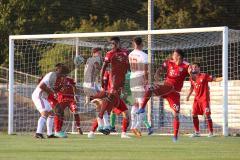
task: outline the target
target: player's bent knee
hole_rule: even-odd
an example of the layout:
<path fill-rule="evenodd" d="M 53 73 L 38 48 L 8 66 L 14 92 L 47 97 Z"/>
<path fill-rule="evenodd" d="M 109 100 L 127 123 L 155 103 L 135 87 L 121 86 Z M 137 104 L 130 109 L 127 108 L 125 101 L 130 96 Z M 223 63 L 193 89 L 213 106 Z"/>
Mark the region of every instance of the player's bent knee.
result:
<path fill-rule="evenodd" d="M 100 112 L 99 111 L 98 116 L 99 118 L 103 119 L 103 117 L 104 113 Z"/>
<path fill-rule="evenodd" d="M 103 106 L 103 101 L 100 99 L 95 99 L 90 102 L 94 105 L 95 105 L 96 111 L 99 112 L 101 108 L 102 104 Z"/>

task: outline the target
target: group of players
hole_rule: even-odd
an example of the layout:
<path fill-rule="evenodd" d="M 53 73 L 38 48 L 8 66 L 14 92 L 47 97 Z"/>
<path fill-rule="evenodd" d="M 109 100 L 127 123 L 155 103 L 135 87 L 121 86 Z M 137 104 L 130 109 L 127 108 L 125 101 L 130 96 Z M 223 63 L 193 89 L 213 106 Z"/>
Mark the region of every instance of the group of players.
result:
<path fill-rule="evenodd" d="M 83 85 L 86 98 L 86 104 L 91 103 L 95 105 L 97 114 L 96 119 L 93 121 L 91 130 L 88 134 L 88 138 L 93 138 L 96 130 L 106 135 L 115 131 L 115 121 L 116 115 L 122 114 L 122 131 L 121 138 L 130 138 L 127 134 L 127 129 L 131 120 L 131 130 L 134 135 L 141 138 L 141 124 L 142 122 L 147 126 L 149 136 L 153 133 L 153 129 L 146 119 L 146 115 L 145 108 L 147 103 L 151 96 L 160 96 L 167 100 L 173 112 L 174 117 L 173 122 L 173 139 L 174 143 L 178 140 L 180 104 L 180 94 L 185 78 L 190 75 L 191 88 L 186 99 L 188 101 L 194 89 L 195 95 L 192 114 L 195 132 L 190 136 L 195 137 L 200 136 L 199 129 L 199 122 L 198 115 L 204 115 L 208 125 L 209 133 L 209 137 L 213 136 L 213 127 L 210 109 L 210 99 L 208 82 L 215 81 L 221 81 L 222 77 L 216 78 L 204 73 L 200 73 L 200 64 L 195 62 L 190 64 L 184 60 L 184 52 L 180 49 L 175 49 L 170 58 L 164 61 L 162 65 L 158 68 L 154 76 L 155 82 L 151 85 L 148 80 L 148 55 L 142 51 L 143 47 L 143 40 L 139 37 L 135 37 L 132 42 L 134 50 L 129 54 L 127 49 L 120 48 L 120 37 L 112 37 L 109 42 L 111 46 L 111 50 L 107 53 L 101 66 L 101 48 L 93 48 L 92 55 L 86 62 L 84 72 L 84 81 Z M 46 122 L 47 128 L 47 138 L 63 137 L 67 137 L 66 133 L 61 130 L 64 118 L 64 109 L 68 106 L 73 113 L 78 131 L 81 135 L 82 133 L 80 126 L 80 118 L 77 113 L 76 98 L 76 89 L 74 80 L 68 77 L 69 69 L 64 64 L 60 63 L 56 65 L 56 70 L 45 75 L 32 94 L 32 98 L 35 105 L 41 116 L 38 121 L 38 125 L 35 138 L 44 138 L 43 133 L 43 128 Z M 96 77 L 100 71 L 100 76 L 101 88 L 97 88 Z M 159 82 L 161 75 L 165 74 L 163 83 Z M 128 107 L 131 107 L 131 115 L 128 114 Z M 55 133 L 52 132 L 53 128 L 53 120 Z M 110 124 L 109 121 L 109 114 L 110 116 Z"/>

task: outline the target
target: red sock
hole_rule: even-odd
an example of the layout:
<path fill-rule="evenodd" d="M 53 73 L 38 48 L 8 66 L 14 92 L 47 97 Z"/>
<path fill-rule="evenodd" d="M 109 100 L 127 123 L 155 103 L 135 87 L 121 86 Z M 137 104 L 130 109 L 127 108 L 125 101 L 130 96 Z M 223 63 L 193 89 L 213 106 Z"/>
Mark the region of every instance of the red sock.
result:
<path fill-rule="evenodd" d="M 193 117 L 193 123 L 195 131 L 195 132 L 199 132 L 199 121 L 198 117 Z"/>
<path fill-rule="evenodd" d="M 96 118 L 94 121 L 93 119 L 92 127 L 91 131 L 94 132 L 95 132 L 98 126 L 98 123 Z"/>
<path fill-rule="evenodd" d="M 59 120 L 58 116 L 55 115 L 54 118 L 54 130 L 55 132 L 59 132 L 59 125 L 58 118 Z"/>
<path fill-rule="evenodd" d="M 180 123 L 178 118 L 174 118 L 173 122 L 174 136 L 177 137 L 178 135 L 178 134 Z"/>
<path fill-rule="evenodd" d="M 123 118 L 122 121 L 122 132 L 126 132 L 129 125 L 129 122 L 127 118 Z"/>
<path fill-rule="evenodd" d="M 211 117 L 209 117 L 206 119 L 208 126 L 209 132 L 213 133 L 213 125 Z"/>
<path fill-rule="evenodd" d="M 63 124 L 63 120 L 65 119 L 58 117 L 60 116 L 55 115 L 54 118 L 54 128 L 55 132 L 57 132 L 61 131 L 62 126 Z"/>
<path fill-rule="evenodd" d="M 78 128 L 80 128 L 80 118 L 79 114 L 74 114 L 74 117 L 77 129 Z"/>

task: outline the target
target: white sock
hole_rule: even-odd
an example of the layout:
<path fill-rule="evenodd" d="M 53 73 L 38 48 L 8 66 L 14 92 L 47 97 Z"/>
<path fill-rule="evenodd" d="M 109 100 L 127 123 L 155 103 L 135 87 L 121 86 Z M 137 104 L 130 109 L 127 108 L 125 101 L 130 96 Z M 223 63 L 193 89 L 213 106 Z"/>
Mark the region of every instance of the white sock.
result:
<path fill-rule="evenodd" d="M 126 132 L 123 132 L 120 134 L 125 135 L 126 135 Z"/>
<path fill-rule="evenodd" d="M 46 123 L 47 127 L 47 135 L 52 135 L 53 133 L 53 127 L 54 117 L 52 116 L 48 116 L 47 121 L 47 125 Z"/>
<path fill-rule="evenodd" d="M 103 119 L 102 119 L 98 117 L 97 119 L 98 125 L 99 128 L 103 128 L 104 124 Z"/>
<path fill-rule="evenodd" d="M 46 117 L 43 117 L 41 116 L 38 121 L 38 124 L 36 133 L 38 133 L 42 134 L 44 132 L 42 131 L 44 126 L 45 126 L 46 121 Z"/>
<path fill-rule="evenodd" d="M 105 127 L 107 128 L 110 127 L 109 118 L 109 116 L 107 112 L 105 112 L 103 116 L 104 126 Z"/>
<path fill-rule="evenodd" d="M 137 122 L 137 116 L 136 112 L 138 111 L 138 107 L 134 106 L 132 106 L 131 113 L 131 129 L 135 129 Z"/>

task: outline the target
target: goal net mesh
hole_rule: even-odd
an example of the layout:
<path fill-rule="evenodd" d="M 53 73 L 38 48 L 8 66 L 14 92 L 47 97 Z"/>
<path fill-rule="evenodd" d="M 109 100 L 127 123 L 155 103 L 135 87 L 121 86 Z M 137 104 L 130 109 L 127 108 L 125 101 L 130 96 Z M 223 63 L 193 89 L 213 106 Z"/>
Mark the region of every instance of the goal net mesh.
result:
<path fill-rule="evenodd" d="M 109 38 L 106 34 L 106 37 L 92 37 L 84 38 L 78 37 L 74 38 L 54 39 L 50 37 L 45 39 L 38 39 L 34 40 L 28 39 L 14 40 L 14 127 L 14 132 L 19 133 L 34 132 L 37 126 L 37 122 L 40 115 L 36 109 L 31 99 L 31 95 L 38 83 L 38 79 L 54 69 L 55 64 L 62 62 L 69 66 L 72 70 L 69 76 L 76 80 L 78 89 L 82 91 L 84 63 L 74 70 L 73 60 L 76 54 L 76 50 L 78 50 L 78 54 L 84 57 L 85 61 L 91 56 L 91 49 L 94 47 L 101 47 L 103 56 L 110 49 Z M 203 32 L 201 33 L 188 33 L 152 35 L 152 44 L 151 48 L 152 60 L 151 66 L 152 70 L 152 75 L 165 59 L 169 57 L 173 50 L 177 48 L 183 49 L 186 55 L 185 59 L 190 63 L 197 60 L 201 65 L 201 71 L 212 75 L 218 77 L 222 76 L 222 32 Z M 235 133 L 240 127 L 240 70 L 240 32 L 235 30 L 229 30 L 228 61 L 228 118 L 230 133 Z M 173 116 L 167 101 L 158 97 L 153 97 L 151 116 L 152 120 L 152 125 L 157 133 L 172 133 L 172 124 Z M 223 86 L 221 82 L 210 82 L 210 104 L 215 133 L 222 134 L 223 112 Z M 181 92 L 180 133 L 188 133 L 193 132 L 193 127 L 191 114 L 194 95 L 193 94 L 188 102 L 185 100 L 190 84 L 187 77 L 184 83 L 184 86 Z M 85 99 L 85 95 L 81 91 L 77 96 L 79 100 L 78 103 L 79 112 L 81 117 L 81 124 L 82 128 L 85 132 L 90 130 L 92 120 L 96 116 L 91 105 L 84 107 Z M 65 121 L 63 129 L 67 131 L 74 131 L 73 122 L 73 116 L 66 108 L 65 115 Z M 121 46 L 131 51 L 132 49 L 131 41 L 134 36 L 120 36 L 121 42 Z M 203 116 L 199 116 L 200 120 L 200 129 L 202 133 L 207 133 L 207 126 Z M 148 38 L 145 34 L 141 36 L 144 42 L 144 52 L 148 51 L 147 43 Z M 116 127 L 119 131 L 121 127 L 121 115 L 117 119 Z M 143 125 L 142 130 L 147 130 Z"/>

